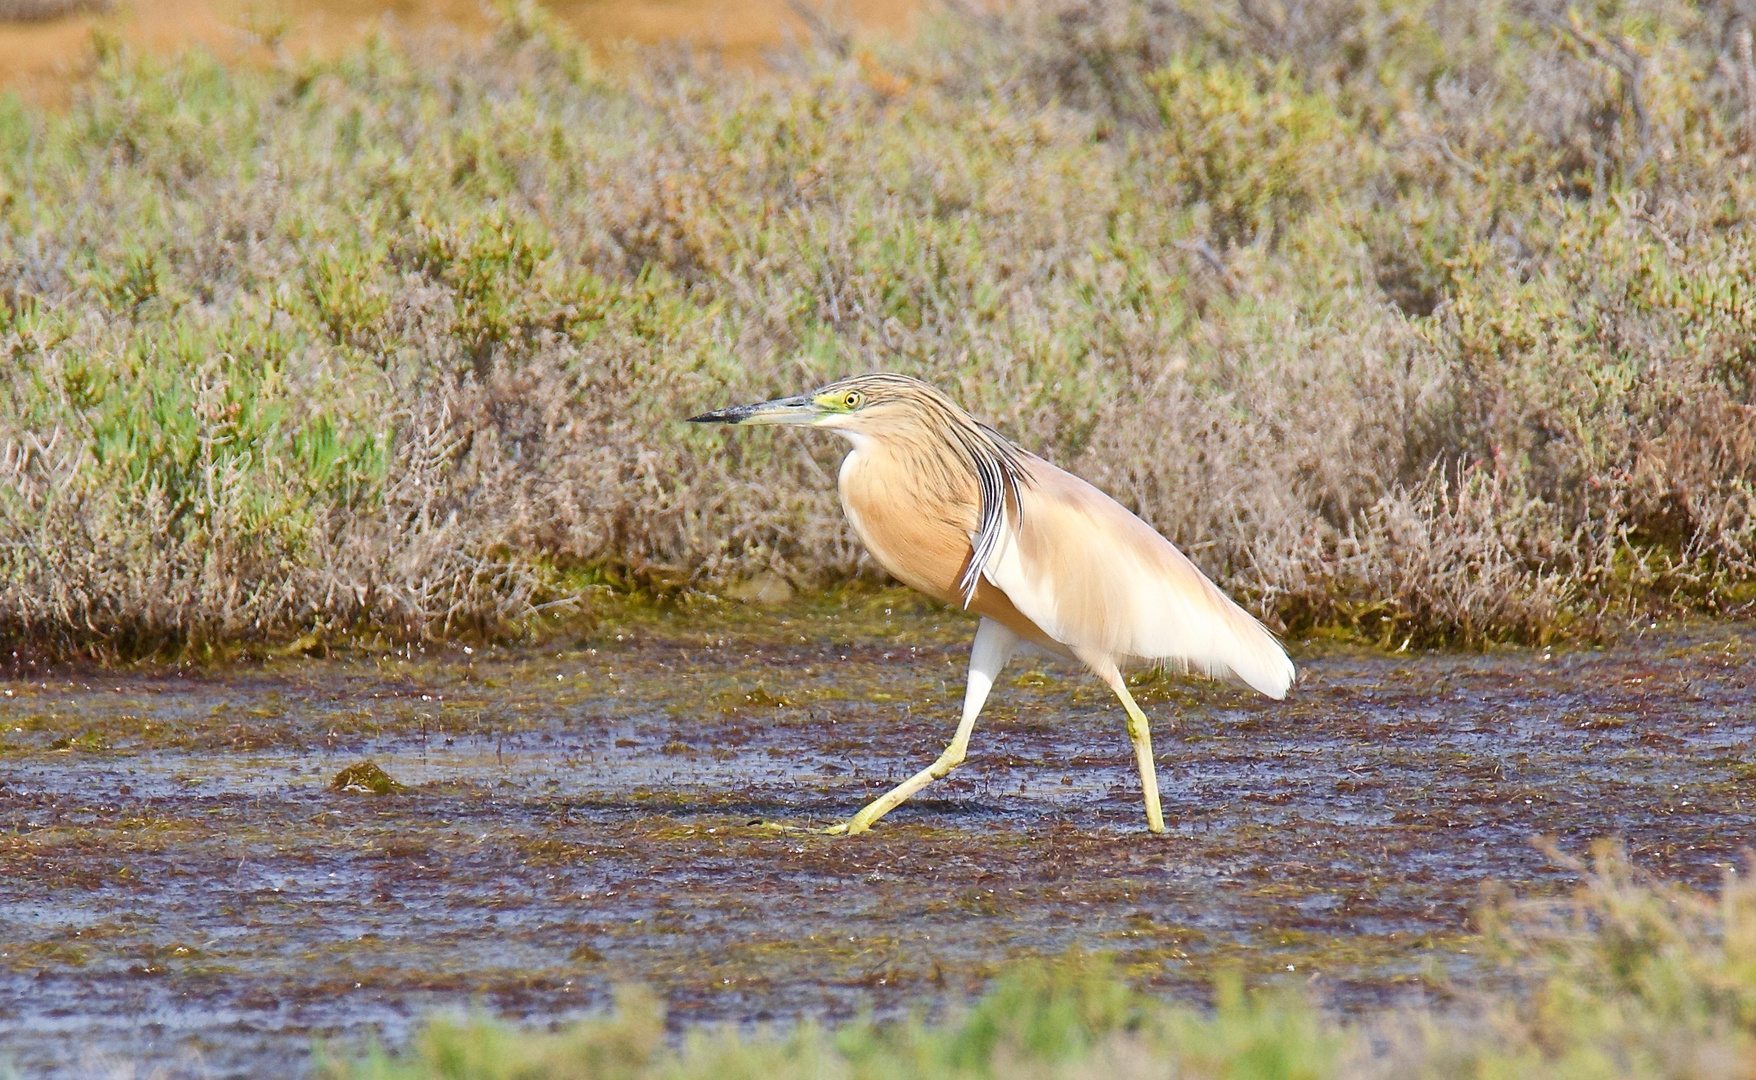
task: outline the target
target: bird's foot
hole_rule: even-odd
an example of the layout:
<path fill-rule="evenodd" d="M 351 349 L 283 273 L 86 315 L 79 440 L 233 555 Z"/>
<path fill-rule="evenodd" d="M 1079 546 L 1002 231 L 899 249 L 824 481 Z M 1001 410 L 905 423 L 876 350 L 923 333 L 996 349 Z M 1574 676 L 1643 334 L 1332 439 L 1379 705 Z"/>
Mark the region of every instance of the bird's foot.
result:
<path fill-rule="evenodd" d="M 862 822 L 857 818 L 824 828 L 813 828 L 781 822 L 765 821 L 751 821 L 747 827 L 759 832 L 788 835 L 818 835 L 827 836 L 858 835 L 870 830 L 870 824 Z"/>
<path fill-rule="evenodd" d="M 871 828 L 878 818 L 868 814 L 863 810 L 837 825 L 832 825 L 824 830 L 824 836 L 859 836 L 860 832 L 871 832 Z"/>

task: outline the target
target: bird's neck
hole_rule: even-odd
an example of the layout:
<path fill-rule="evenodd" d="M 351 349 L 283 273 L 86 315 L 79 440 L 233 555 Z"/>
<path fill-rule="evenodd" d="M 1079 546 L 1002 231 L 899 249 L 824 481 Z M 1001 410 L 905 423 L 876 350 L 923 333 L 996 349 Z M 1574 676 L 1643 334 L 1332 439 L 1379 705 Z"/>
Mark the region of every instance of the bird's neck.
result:
<path fill-rule="evenodd" d="M 917 461 L 910 447 L 899 447 L 886 439 L 869 437 L 846 456 L 839 471 L 839 494 L 851 526 L 878 564 L 900 581 L 946 604 L 958 603 L 958 584 L 971 554 L 970 537 L 977 526 L 979 505 L 976 483 L 964 470 L 936 480 L 933 474 L 945 474 L 946 461 Z"/>
<path fill-rule="evenodd" d="M 972 529 L 980 508 L 979 488 L 971 469 L 946 440 L 928 432 L 914 438 L 885 434 L 841 432 L 854 445 L 842 464 L 838 479 L 843 501 L 881 502 L 893 512 L 922 515 L 941 521 L 969 522 Z"/>

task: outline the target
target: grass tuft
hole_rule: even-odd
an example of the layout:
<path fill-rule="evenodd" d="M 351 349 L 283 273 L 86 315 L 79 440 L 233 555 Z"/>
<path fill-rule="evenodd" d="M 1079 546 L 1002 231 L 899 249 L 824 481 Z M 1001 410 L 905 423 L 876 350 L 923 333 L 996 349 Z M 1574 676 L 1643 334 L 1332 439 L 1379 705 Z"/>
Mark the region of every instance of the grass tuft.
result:
<path fill-rule="evenodd" d="M 1529 902 L 1491 894 L 1481 913 L 1483 941 L 1504 972 L 1497 989 L 1462 998 L 1446 1012 L 1388 1011 L 1344 1021 L 1327 1015 L 1294 985 L 1246 990 L 1235 976 L 1220 979 L 1211 1009 L 1166 1004 L 1129 987 L 1103 958 L 1074 953 L 1052 963 L 1025 962 L 1001 974 L 980 1001 L 936 1023 L 852 1023 L 831 1032 L 807 1023 L 784 1031 L 688 1030 L 681 1040 L 666 1040 L 663 1004 L 642 990 L 619 991 L 612 1012 L 549 1032 L 514 1029 L 485 1018 L 434 1021 L 401 1056 L 379 1052 L 357 1061 L 329 1060 L 322 1067 L 333 1080 L 561 1080 L 713 1077 L 962 1080 L 1008 1077 L 1129 1080 L 1168 1077 L 1291 1080 L 1527 1077 L 1729 1080 L 1748 1076 L 1756 1049 L 1756 891 L 1734 874 L 1716 898 L 1639 874 L 1617 846 L 1601 845 L 1572 897 Z"/>

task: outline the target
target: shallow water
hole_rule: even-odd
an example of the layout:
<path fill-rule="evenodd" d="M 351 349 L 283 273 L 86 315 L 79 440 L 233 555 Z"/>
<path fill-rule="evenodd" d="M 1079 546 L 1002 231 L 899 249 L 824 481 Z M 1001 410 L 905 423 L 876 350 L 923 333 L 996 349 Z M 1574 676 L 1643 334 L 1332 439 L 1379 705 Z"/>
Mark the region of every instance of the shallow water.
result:
<path fill-rule="evenodd" d="M 764 612 L 733 606 L 667 615 L 622 611 L 572 648 L 276 661 L 222 670 L 64 673 L 0 683 L 0 1048 L 25 1075 L 86 1075 L 118 1060 L 200 1075 L 276 1076 L 303 1070 L 313 1035 L 355 1048 L 370 1034 L 395 1045 L 429 1011 L 475 1007 L 534 1021 L 600 1005 L 615 982 L 646 981 L 668 998 L 674 1023 L 887 1013 L 959 999 L 1010 958 L 1080 947 L 1113 952 L 1142 983 L 1194 1000 L 1220 966 L 1300 982 L 1341 1010 L 1471 983 L 1468 913 L 1487 880 L 1540 891 L 1571 881 L 1528 842 L 1543 833 L 1581 854 L 1590 838 L 1620 834 L 1645 867 L 1711 885 L 1756 832 L 1756 644 L 1749 626 L 1720 625 L 1630 639 L 1611 650 L 1386 656 L 1330 647 L 1296 649 L 1302 682 L 1283 704 L 1220 685 L 1148 678 L 1135 694 L 1152 718 L 1170 835 L 1148 836 L 1120 711 L 1093 679 L 1049 662 L 1013 661 L 988 707 L 965 766 L 856 840 L 783 833 L 750 822 L 828 825 L 936 756 L 953 728 L 971 622 L 889 594 Z M 330 790 L 334 775 L 369 757 L 405 787 L 383 796 Z"/>

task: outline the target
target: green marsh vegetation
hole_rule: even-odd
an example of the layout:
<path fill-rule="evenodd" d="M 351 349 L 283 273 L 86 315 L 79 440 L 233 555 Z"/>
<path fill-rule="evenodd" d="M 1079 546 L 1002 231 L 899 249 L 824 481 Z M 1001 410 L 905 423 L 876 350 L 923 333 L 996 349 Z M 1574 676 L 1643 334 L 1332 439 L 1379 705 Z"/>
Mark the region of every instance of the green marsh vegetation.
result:
<path fill-rule="evenodd" d="M 433 1021 L 405 1054 L 348 1061 L 331 1058 L 323 1071 L 339 1080 L 557 1080 L 648 1077 L 951 1078 L 995 1077 L 1230 1078 L 1237 1080 L 1321 1080 L 1325 1078 L 1509 1078 L 1548 1075 L 1566 1078 L 1726 1078 L 1750 1076 L 1756 1053 L 1756 893 L 1734 875 L 1715 898 L 1641 875 L 1614 846 L 1600 845 L 1582 886 L 1570 898 L 1537 902 L 1492 895 L 1480 911 L 1483 944 L 1525 990 L 1462 998 L 1445 1012 L 1384 1012 L 1345 1023 L 1324 1015 L 1294 983 L 1247 993 L 1234 976 L 1219 979 L 1212 1010 L 1191 1010 L 1139 995 L 1104 960 L 1074 953 L 1057 962 L 1023 964 L 1000 976 L 977 1003 L 936 1023 L 878 1025 L 858 1021 L 830 1031 L 807 1024 L 780 1031 L 694 1030 L 679 1044 L 666 1041 L 661 1004 L 639 989 L 619 994 L 614 1012 L 548 1032 L 513 1029 L 486 1019 Z"/>
<path fill-rule="evenodd" d="M 754 76 L 672 54 L 599 67 L 528 8 L 510 11 L 494 40 L 460 49 L 383 39 L 338 60 L 234 71 L 195 54 L 162 66 L 105 44 L 67 111 L 0 104 L 0 636 L 38 654 L 116 657 L 241 642 L 310 644 L 367 631 L 404 639 L 507 633 L 577 610 L 580 586 L 609 580 L 660 593 L 774 574 L 804 586 L 870 573 L 835 504 L 832 441 L 787 436 L 729 440 L 679 424 L 688 413 L 882 366 L 927 376 L 1014 437 L 1115 492 L 1274 625 L 1296 635 L 1331 628 L 1390 645 L 1600 636 L 1636 617 L 1745 611 L 1756 581 L 1756 310 L 1751 287 L 1756 91 L 1749 12 L 1728 2 L 1468 3 L 1149 4 L 1035 0 L 988 13 L 954 6 L 903 44 L 853 41 L 832 31 Z"/>

